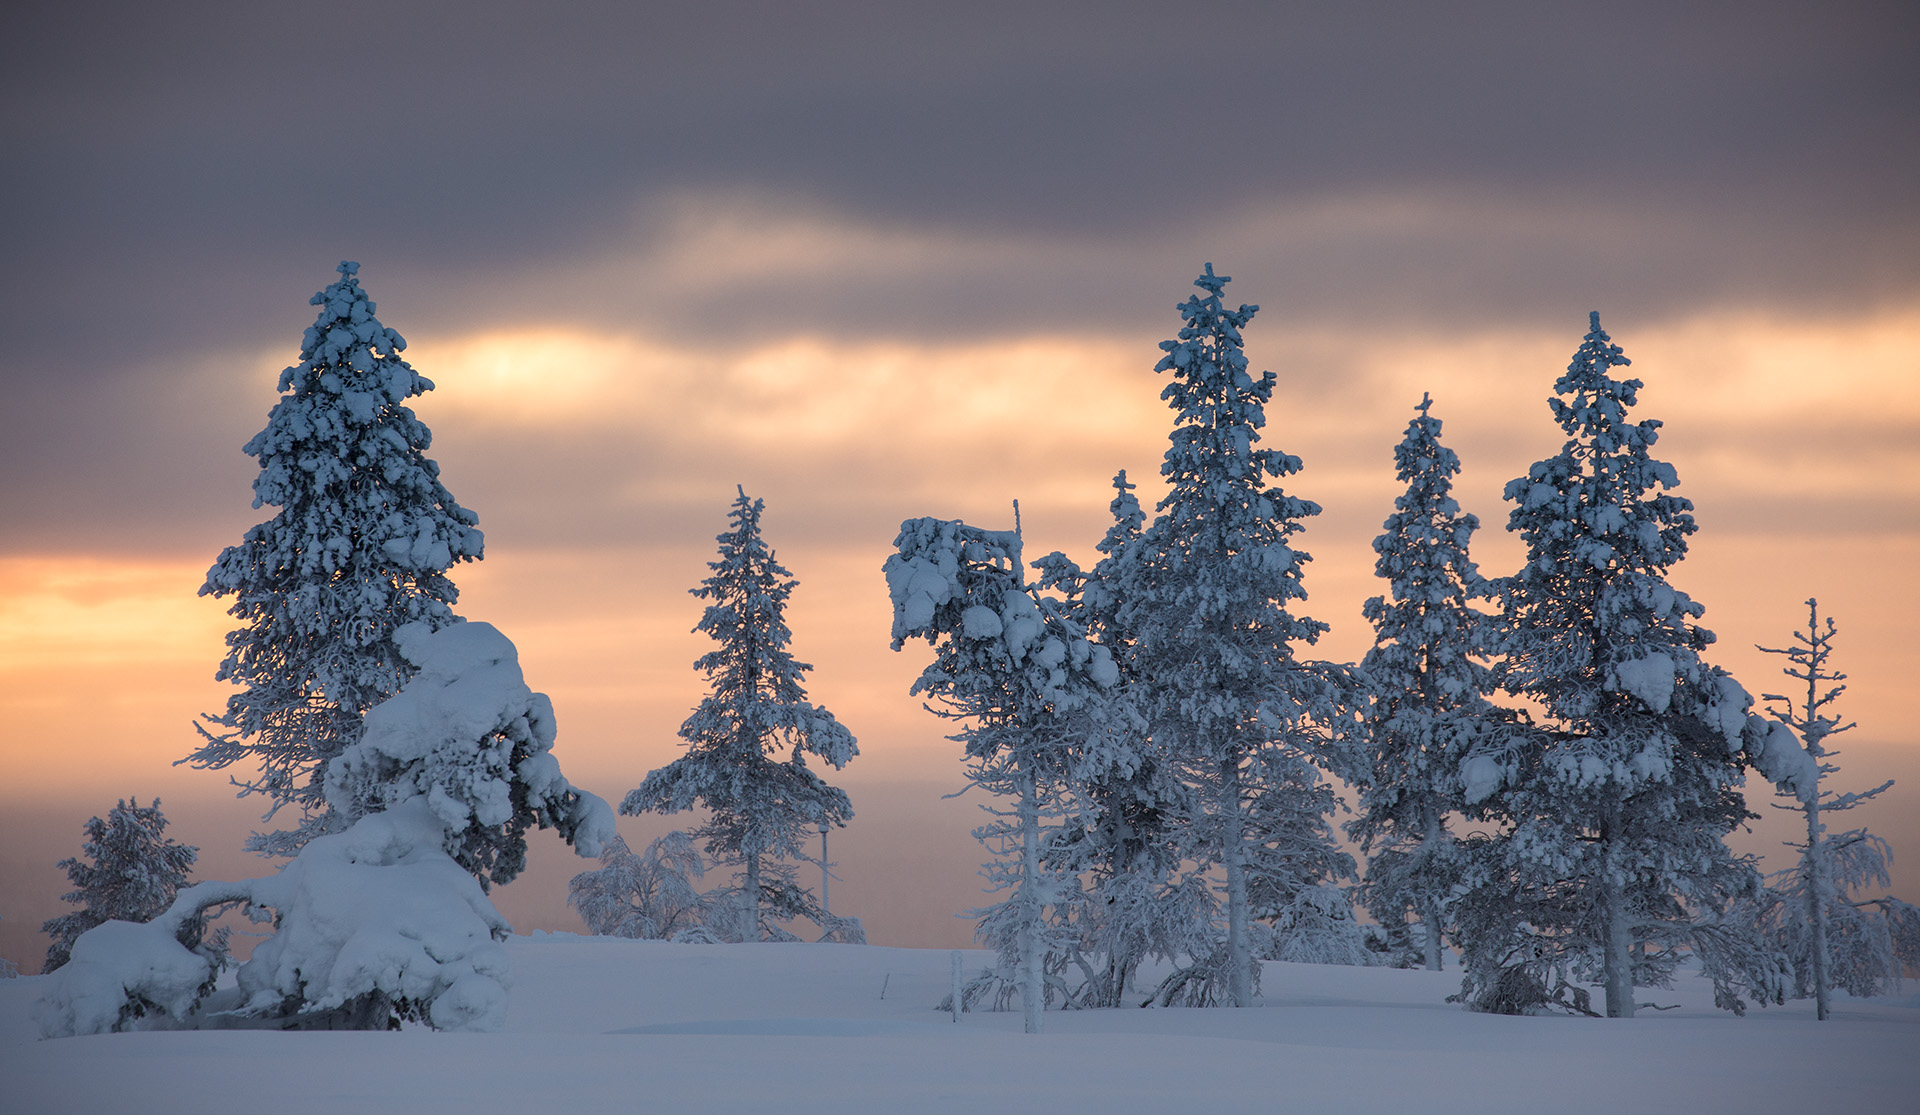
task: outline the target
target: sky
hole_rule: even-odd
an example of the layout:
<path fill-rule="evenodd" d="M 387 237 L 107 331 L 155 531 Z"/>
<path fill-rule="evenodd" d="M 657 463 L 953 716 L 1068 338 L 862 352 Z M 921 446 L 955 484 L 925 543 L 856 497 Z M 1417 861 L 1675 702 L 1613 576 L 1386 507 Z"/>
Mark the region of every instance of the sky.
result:
<path fill-rule="evenodd" d="M 122 796 L 159 797 L 210 878 L 265 870 L 238 847 L 261 813 L 213 772 L 174 766 L 228 690 L 212 678 L 230 620 L 197 589 L 215 555 L 257 520 L 243 445 L 262 425 L 321 288 L 347 258 L 435 391 L 416 402 L 447 485 L 487 533 L 485 562 L 456 570 L 462 614 L 500 626 L 559 713 L 557 755 L 573 780 L 614 801 L 678 752 L 676 726 L 703 694 L 693 597 L 737 484 L 767 501 L 767 536 L 800 581 L 789 614 L 814 695 L 859 736 L 862 755 L 842 773 L 857 819 L 836 841 L 835 912 L 859 914 L 884 944 L 962 945 L 979 886 L 957 746 L 906 691 L 925 653 L 890 651 L 882 564 L 900 520 L 930 514 L 1005 528 L 1019 499 L 1030 552 L 1090 557 L 1120 467 L 1152 497 L 1169 421 L 1152 367 L 1203 264 L 1233 277 L 1226 298 L 1263 307 L 1246 332 L 1250 362 L 1278 374 L 1266 441 L 1305 460 L 1287 489 L 1324 506 L 1306 533 L 1308 613 L 1333 625 L 1314 654 L 1355 660 L 1371 642 L 1360 604 L 1379 591 L 1369 547 L 1396 494 L 1390 453 L 1424 391 L 1465 465 L 1455 494 L 1483 523 L 1474 554 L 1489 575 L 1518 567 L 1501 488 L 1561 444 L 1544 402 L 1595 312 L 1625 350 L 1701 528 L 1673 581 L 1706 606 L 1717 661 L 1757 694 L 1780 688 L 1775 658 L 1814 596 L 1842 625 L 1836 660 L 1850 675 L 1842 785 L 1903 781 L 1856 816 L 1895 842 L 1898 893 L 1920 894 L 1920 736 L 1904 708 L 1920 663 L 1909 571 L 1920 566 L 1920 15 L 1901 4 L 600 4 L 25 4 L 0 12 L 0 218 L 8 263 L 0 282 L 0 837 L 0 956 L 36 965 L 83 822 Z M 550 834 L 534 834 L 534 866 L 499 901 L 522 928 L 578 928 L 561 902 L 574 861 Z M 1742 845 L 1766 853 L 1786 830 L 1770 817 Z M 622 821 L 637 840 L 676 822 Z"/>

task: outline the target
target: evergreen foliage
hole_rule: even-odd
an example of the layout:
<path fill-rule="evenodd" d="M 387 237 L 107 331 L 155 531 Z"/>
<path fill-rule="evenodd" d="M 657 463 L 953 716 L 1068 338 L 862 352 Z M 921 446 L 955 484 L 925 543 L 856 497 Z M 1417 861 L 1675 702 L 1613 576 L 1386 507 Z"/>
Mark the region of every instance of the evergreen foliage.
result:
<path fill-rule="evenodd" d="M 1471 604 L 1490 592 L 1467 553 L 1478 519 L 1461 511 L 1450 490 L 1460 467 L 1458 455 L 1440 443 L 1441 421 L 1430 413 L 1431 399 L 1425 395 L 1394 454 L 1397 477 L 1408 486 L 1374 542 L 1377 575 L 1388 582 L 1388 594 L 1368 599 L 1362 612 L 1375 628 L 1375 643 L 1361 663 L 1371 702 L 1365 732 L 1370 759 L 1357 817 L 1345 828 L 1369 855 L 1361 896 L 1373 918 L 1394 937 L 1406 937 L 1420 964 L 1438 971 L 1452 892 L 1462 873 L 1460 848 L 1447 826 L 1447 816 L 1464 808 L 1459 768 L 1496 719 L 1486 695 L 1494 688 L 1491 670 L 1484 661 L 1490 651 L 1491 622 Z M 1401 929 L 1411 918 L 1414 932 Z"/>
<path fill-rule="evenodd" d="M 993 891 L 1011 891 L 1007 900 L 979 912 L 978 937 L 1000 955 L 1002 986 L 1019 989 L 1026 1033 L 1040 1032 L 1043 1008 L 1051 997 L 1071 995 L 1060 975 L 1074 943 L 1073 908 L 1084 899 L 1074 873 L 1054 867 L 1047 848 L 1063 838 L 1062 818 L 1072 810 L 1078 771 L 1103 767 L 1102 749 L 1126 736 L 1125 711 L 1107 699 L 1120 677 L 1108 649 L 1089 640 L 1056 599 L 1036 595 L 1024 580 L 1019 532 L 987 531 L 958 522 L 926 518 L 905 521 L 884 568 L 893 607 L 892 647 L 899 651 L 909 639 L 925 638 L 935 655 L 910 690 L 928 696 L 932 711 L 961 725 L 952 739 L 964 744 L 969 784 L 1016 802 L 1011 808 L 983 806 L 996 818 L 973 832 L 994 856 L 983 871 Z"/>
<path fill-rule="evenodd" d="M 1295 645 L 1314 643 L 1327 625 L 1292 613 L 1290 603 L 1306 598 L 1301 575 L 1309 555 L 1288 543 L 1319 506 L 1287 494 L 1272 482 L 1299 472 L 1301 461 L 1275 449 L 1257 448 L 1275 381 L 1273 373 L 1250 376 L 1241 332 L 1258 308 L 1225 309 L 1220 293 L 1228 280 L 1209 265 L 1195 283 L 1203 291 L 1178 307 L 1186 322 L 1155 369 L 1172 375 L 1161 395 L 1177 413 L 1161 472 L 1171 486 L 1152 523 L 1126 549 L 1133 564 L 1114 613 L 1132 636 L 1139 702 L 1153 737 L 1197 796 L 1186 853 L 1196 863 L 1225 867 L 1228 927 L 1226 966 L 1231 1003 L 1252 1005 L 1255 954 L 1250 929 L 1249 872 L 1276 870 L 1295 855 L 1317 855 L 1332 844 L 1324 820 L 1333 798 L 1318 791 L 1321 771 L 1352 772 L 1353 756 L 1335 732 L 1350 708 L 1341 670 L 1296 657 Z M 1305 847 L 1273 841 L 1306 839 Z"/>
<path fill-rule="evenodd" d="M 1071 959 L 1084 976 L 1073 1000 L 1085 1007 L 1123 1006 L 1136 971 L 1147 960 L 1211 955 L 1219 906 L 1199 867 L 1183 861 L 1182 823 L 1194 813 L 1192 796 L 1167 755 L 1141 723 L 1108 740 L 1077 767 L 1071 818 L 1047 846 L 1046 867 L 1087 881 L 1085 899 L 1071 908 L 1074 932 Z M 1111 654 L 1121 680 L 1110 700 L 1129 703 L 1136 680 L 1135 637 L 1119 616 L 1120 602 L 1128 596 L 1139 555 L 1128 548 L 1138 540 L 1145 517 L 1123 470 L 1114 477 L 1113 524 L 1096 547 L 1103 556 L 1088 573 L 1057 551 L 1033 563 L 1042 572 L 1035 588 L 1060 592 L 1065 613 Z M 1112 717 L 1114 726 L 1130 724 L 1128 719 Z"/>
<path fill-rule="evenodd" d="M 1838 987 L 1859 998 L 1885 993 L 1906 973 L 1920 967 L 1920 908 L 1888 896 L 1856 901 L 1854 891 L 1889 885 L 1890 849 L 1883 840 L 1861 828 L 1829 836 L 1824 815 L 1852 809 L 1890 789 L 1892 780 L 1864 792 L 1837 793 L 1820 785 L 1826 775 L 1838 771 L 1829 739 L 1855 726 L 1832 714 L 1831 707 L 1845 690 L 1845 675 L 1829 667 L 1837 626 L 1830 616 L 1822 627 L 1816 599 L 1809 599 L 1807 629 L 1795 632 L 1795 646 L 1758 649 L 1788 657 L 1783 673 L 1806 686 L 1803 696 L 1765 695 L 1771 716 L 1798 732 L 1811 763 L 1808 777 L 1784 782 L 1779 792 L 1793 804 L 1774 806 L 1805 814 L 1806 837 L 1795 865 L 1773 876 L 1756 912 L 1761 924 L 1793 964 L 1795 998 L 1814 997 L 1817 1017 L 1825 1021 L 1830 1015 L 1830 990 Z"/>
<path fill-rule="evenodd" d="M 400 626 L 421 621 L 437 629 L 453 622 L 457 591 L 446 573 L 455 562 L 480 559 L 483 539 L 475 515 L 460 506 L 439 480 L 439 467 L 425 456 L 432 434 L 404 403 L 434 386 L 400 357 L 405 340 L 381 324 L 357 277 L 358 263 L 342 262 L 339 279 L 310 300 L 321 310 L 304 337 L 298 364 L 283 370 L 267 425 L 244 449 L 261 463 L 253 504 L 280 507 L 273 518 L 248 530 L 241 543 L 222 552 L 199 592 L 233 600 L 229 611 L 242 625 L 227 636 L 228 653 L 216 676 L 241 687 L 216 719 L 219 734 L 201 728 L 202 744 L 185 760 L 200 768 L 225 769 L 237 763 L 258 764 L 258 773 L 234 780 L 242 795 L 264 794 L 275 811 L 290 804 L 302 813 L 297 829 L 257 836 L 252 846 L 265 854 L 288 855 L 316 834 L 342 825 L 328 820 L 323 776 L 329 761 L 359 740 L 366 711 L 404 686 L 413 671 L 393 639 Z"/>
<path fill-rule="evenodd" d="M 140 807 L 136 799 L 120 800 L 104 820 L 95 816 L 86 823 L 82 858 L 69 858 L 58 863 L 75 889 L 61 898 L 81 908 L 43 923 L 42 931 L 53 938 L 42 971 L 49 974 L 67 963 L 74 943 L 81 934 L 109 920 L 147 922 L 166 909 L 187 880 L 199 849 L 181 844 L 163 835 L 167 823 L 156 797 L 152 806 Z M 193 922 L 183 926 L 182 943 L 190 948 L 199 943 L 203 923 Z"/>
<path fill-rule="evenodd" d="M 786 935 L 771 923 L 795 917 L 822 917 L 811 891 L 797 883 L 792 861 L 812 862 L 807 841 L 823 825 L 843 826 L 853 813 L 846 794 L 807 769 L 806 756 L 814 755 L 838 770 L 857 754 L 856 738 L 827 711 L 808 702 L 802 676 L 813 667 L 792 657 L 792 634 L 782 614 L 796 582 L 766 545 L 759 527 L 764 504 L 741 491 L 730 512 L 730 529 L 718 536 L 720 559 L 708 564 L 714 572 L 691 594 L 711 601 L 696 628 L 720 645 L 694 663 L 707 677 L 711 692 L 678 730 L 689 749 L 680 759 L 654 771 L 621 802 L 621 813 L 671 813 L 702 806 L 710 817 L 692 833 L 719 862 L 742 866 L 739 937 L 750 940 Z"/>
<path fill-rule="evenodd" d="M 1632 1016 L 1635 986 L 1662 986 L 1689 949 L 1705 963 L 1722 1005 L 1739 1011 L 1743 992 L 1763 1002 L 1778 999 L 1778 969 L 1748 928 L 1723 918 L 1732 901 L 1757 894 L 1759 879 L 1750 858 L 1733 856 L 1722 838 L 1750 816 L 1740 793 L 1743 745 L 1759 751 L 1767 742 L 1748 718 L 1749 695 L 1702 655 L 1713 634 L 1696 623 L 1704 609 L 1667 581 L 1695 529 L 1690 502 L 1669 492 L 1679 482 L 1673 467 L 1651 456 L 1661 423 L 1627 420 L 1642 382 L 1608 374 L 1629 362 L 1592 315 L 1588 332 L 1548 405 L 1568 439 L 1560 451 L 1506 486 L 1510 523 L 1528 547 L 1524 566 L 1498 584 L 1504 615 L 1498 674 L 1505 691 L 1541 710 L 1537 730 L 1463 764 L 1470 799 L 1498 794 L 1491 804 L 1507 831 L 1477 845 L 1459 910 L 1467 971 L 1462 997 L 1496 1010 L 1516 980 L 1541 989 L 1593 978 L 1604 984 L 1607 1016 Z"/>

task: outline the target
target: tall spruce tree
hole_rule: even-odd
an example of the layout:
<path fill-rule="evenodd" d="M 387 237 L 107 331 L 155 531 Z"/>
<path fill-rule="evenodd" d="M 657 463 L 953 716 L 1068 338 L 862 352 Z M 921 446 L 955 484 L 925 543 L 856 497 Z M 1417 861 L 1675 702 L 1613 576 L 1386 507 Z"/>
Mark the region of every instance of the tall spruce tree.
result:
<path fill-rule="evenodd" d="M 228 653 L 215 676 L 240 686 L 199 746 L 185 761 L 197 767 L 222 770 L 239 763 L 258 764 L 258 772 L 234 779 L 241 795 L 264 794 L 275 810 L 291 804 L 303 814 L 296 829 L 256 836 L 251 846 L 265 854 L 287 855 L 330 826 L 323 778 L 329 761 L 359 740 L 365 711 L 399 691 L 414 671 L 393 640 L 396 629 L 417 621 L 438 629 L 454 622 L 457 591 L 446 572 L 456 562 L 480 559 L 484 542 L 474 514 L 461 507 L 441 483 L 437 464 L 425 456 L 432 434 L 404 403 L 434 387 L 399 355 L 406 345 L 400 334 L 382 325 L 357 278 L 358 263 L 342 262 L 338 280 L 312 298 L 320 313 L 303 338 L 299 363 L 282 371 L 268 425 L 244 447 L 260 464 L 253 506 L 276 505 L 281 510 L 220 554 L 199 592 L 233 600 L 229 612 L 243 624 L 227 636 Z"/>
<path fill-rule="evenodd" d="M 678 731 L 689 747 L 686 755 L 652 772 L 620 804 L 622 814 L 672 813 L 703 806 L 710 817 L 691 832 L 720 863 L 742 866 L 739 935 L 750 941 L 775 932 L 770 919 L 822 916 L 809 890 L 796 881 L 792 861 L 812 862 L 808 843 L 823 825 L 842 826 L 853 815 L 847 795 L 807 769 L 806 757 L 813 754 L 838 770 L 857 754 L 856 738 L 826 710 L 809 702 L 802 679 L 812 666 L 794 659 L 783 608 L 798 582 L 780 565 L 760 534 L 764 501 L 748 498 L 742 488 L 730 512 L 730 529 L 718 536 L 719 559 L 708 564 L 713 573 L 690 593 L 710 602 L 696 628 L 720 645 L 694 663 L 708 678 L 711 691 Z"/>
<path fill-rule="evenodd" d="M 81 908 L 43 923 L 42 931 L 53 938 L 42 971 L 47 974 L 67 964 L 73 944 L 81 934 L 108 921 L 147 922 L 166 910 L 187 880 L 199 849 L 179 843 L 163 835 L 167 822 L 157 798 L 151 806 L 141 807 L 136 800 L 120 800 L 104 820 L 96 815 L 85 824 L 84 860 L 72 857 L 57 864 L 76 888 L 61 898 Z M 202 923 L 195 921 L 185 926 L 185 945 L 197 944 Z"/>
<path fill-rule="evenodd" d="M 1408 486 L 1374 542 L 1377 575 L 1389 582 L 1388 594 L 1367 600 L 1362 613 L 1375 627 L 1375 643 L 1361 663 L 1371 702 L 1365 732 L 1371 760 L 1360 798 L 1360 815 L 1345 827 L 1370 856 L 1361 893 L 1374 920 L 1392 931 L 1414 919 L 1420 957 L 1428 969 L 1439 970 L 1450 897 L 1461 872 L 1460 849 L 1447 826 L 1447 817 L 1462 807 L 1459 766 L 1494 721 L 1487 695 L 1493 688 L 1492 672 L 1485 662 L 1493 629 L 1488 617 L 1471 605 L 1490 591 L 1467 552 L 1479 520 L 1461 511 L 1450 490 L 1461 465 L 1454 451 L 1440 444 L 1441 420 L 1430 414 L 1431 398 L 1425 395 L 1394 454 L 1397 477 Z"/>
<path fill-rule="evenodd" d="M 1850 810 L 1892 788 L 1892 780 L 1864 792 L 1837 793 L 1822 786 L 1825 776 L 1838 771 L 1829 739 L 1855 726 L 1832 714 L 1847 677 L 1829 666 L 1838 625 L 1828 616 L 1823 628 L 1816 599 L 1809 599 L 1807 627 L 1794 633 L 1796 646 L 1758 649 L 1788 657 L 1783 673 L 1806 687 L 1798 696 L 1765 694 L 1771 716 L 1800 734 L 1806 759 L 1763 773 L 1780 774 L 1779 793 L 1793 802 L 1774 806 L 1804 814 L 1806 837 L 1795 865 L 1775 875 L 1761 906 L 1761 922 L 1793 963 L 1797 997 L 1814 997 L 1819 1021 L 1830 1017 L 1830 991 L 1837 986 L 1861 998 L 1877 994 L 1899 979 L 1904 969 L 1920 966 L 1920 908 L 1891 897 L 1855 901 L 1852 892 L 1867 886 L 1888 886 L 1891 853 L 1885 841 L 1861 828 L 1829 835 L 1825 815 Z"/>
<path fill-rule="evenodd" d="M 1318 505 L 1287 494 L 1273 482 L 1300 471 L 1299 458 L 1258 447 L 1276 376 L 1250 376 L 1241 331 L 1259 307 L 1225 308 L 1220 293 L 1229 280 L 1208 266 L 1195 283 L 1203 291 L 1177 307 L 1186 322 L 1155 369 L 1172 375 L 1162 394 L 1177 414 L 1161 471 L 1171 488 L 1136 544 L 1138 568 L 1116 614 L 1133 635 L 1142 710 L 1154 735 L 1203 804 L 1188 830 L 1190 859 L 1224 866 L 1228 923 L 1225 963 L 1229 996 L 1235 1006 L 1251 1006 L 1255 977 L 1248 888 L 1250 860 L 1275 862 L 1331 845 L 1331 833 L 1283 816 L 1294 809 L 1331 809 L 1330 797 L 1297 795 L 1320 785 L 1318 769 L 1350 770 L 1343 747 L 1326 733 L 1343 715 L 1338 671 L 1296 657 L 1295 644 L 1313 644 L 1328 626 L 1290 611 L 1291 602 L 1305 598 L 1301 572 L 1309 556 L 1289 543 Z M 1283 796 L 1264 803 L 1265 823 L 1249 825 L 1248 806 L 1264 786 Z M 1283 832 L 1317 847 L 1293 848 L 1266 839 Z"/>
<path fill-rule="evenodd" d="M 1705 609 L 1667 581 L 1696 528 L 1689 501 L 1670 492 L 1679 482 L 1673 467 L 1651 456 L 1661 422 L 1627 419 L 1642 383 L 1608 374 L 1629 361 L 1599 326 L 1598 313 L 1548 405 L 1568 439 L 1561 450 L 1506 486 L 1504 497 L 1515 505 L 1508 523 L 1528 547 L 1524 566 L 1497 586 L 1505 614 L 1497 674 L 1505 689 L 1541 712 L 1529 745 L 1506 751 L 1496 778 L 1477 772 L 1472 796 L 1500 792 L 1496 808 L 1509 827 L 1479 858 L 1470 927 L 1462 925 L 1468 972 L 1462 996 L 1482 1004 L 1499 995 L 1515 956 L 1527 957 L 1537 984 L 1549 970 L 1603 983 L 1608 1017 L 1632 1016 L 1635 985 L 1662 986 L 1689 948 L 1703 959 L 1723 1005 L 1738 1010 L 1741 979 L 1766 998 L 1765 961 L 1740 929 L 1717 919 L 1732 900 L 1756 892 L 1759 878 L 1750 858 L 1732 855 L 1722 838 L 1750 816 L 1740 793 L 1743 745 L 1752 745 L 1748 693 L 1702 655 L 1714 636 L 1695 622 Z"/>

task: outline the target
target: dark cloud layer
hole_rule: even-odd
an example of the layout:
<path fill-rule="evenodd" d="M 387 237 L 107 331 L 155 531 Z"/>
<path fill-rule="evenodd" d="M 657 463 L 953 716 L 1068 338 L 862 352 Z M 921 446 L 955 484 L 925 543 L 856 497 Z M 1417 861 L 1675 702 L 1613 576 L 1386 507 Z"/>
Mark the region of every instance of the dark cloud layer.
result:
<path fill-rule="evenodd" d="M 411 334 L 555 320 L 737 344 L 786 332 L 937 339 L 1066 329 L 1162 336 L 1198 262 L 1214 258 L 1271 323 L 1579 324 L 1593 306 L 1642 322 L 1713 306 L 1776 306 L 1818 312 L 1909 300 L 1920 287 L 1919 84 L 1911 64 L 1920 15 L 1911 5 L 871 4 L 154 4 L 10 4 L 0 19 L 0 223 L 10 265 L 0 279 L 0 503 L 14 547 L 57 545 L 78 513 L 92 521 L 135 506 L 155 531 L 195 516 L 185 494 L 248 464 L 233 453 L 265 408 L 188 374 L 195 362 L 291 348 L 308 319 L 304 304 L 340 257 L 360 258 L 389 323 Z M 850 254 L 744 273 L 687 247 L 689 205 L 927 241 L 887 261 Z"/>
<path fill-rule="evenodd" d="M 1908 5 L 1217 5 L 572 4 L 112 5 L 14 5 L 6 19 L 0 98 L 5 104 L 9 360 L 62 353 L 78 372 L 113 368 L 147 348 L 210 332 L 255 334 L 333 258 L 347 253 L 450 281 L 578 255 L 630 231 L 644 248 L 650 202 L 679 194 L 748 189 L 872 221 L 1076 242 L 1225 234 L 1207 224 L 1216 213 L 1360 194 L 1467 196 L 1560 215 L 1570 224 L 1537 259 L 1578 267 L 1578 245 L 1612 237 L 1577 225 L 1582 210 L 1635 215 L 1653 229 L 1685 230 L 1626 261 L 1600 242 L 1590 266 L 1674 293 L 1847 300 L 1915 284 L 1916 81 L 1910 64 L 1920 19 Z M 1299 261 L 1300 287 L 1383 297 L 1432 281 L 1434 245 L 1364 237 Z M 1069 280 L 1047 306 L 937 287 L 908 295 L 978 329 L 1074 305 L 1099 318 L 1125 302 Z M 1525 291 L 1502 236 L 1489 236 L 1486 259 L 1467 258 L 1456 283 L 1490 301 Z M 1437 251 L 1457 261 L 1481 241 L 1456 228 Z"/>

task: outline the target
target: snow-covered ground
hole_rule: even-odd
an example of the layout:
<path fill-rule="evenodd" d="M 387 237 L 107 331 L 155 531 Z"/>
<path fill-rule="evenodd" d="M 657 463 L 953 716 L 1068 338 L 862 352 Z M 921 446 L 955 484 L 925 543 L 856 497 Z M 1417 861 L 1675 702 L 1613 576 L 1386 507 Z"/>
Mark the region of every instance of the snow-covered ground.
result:
<path fill-rule="evenodd" d="M 1805 1112 L 1914 1110 L 1920 1102 L 1920 995 L 1866 1002 L 1841 999 L 1834 1021 L 1815 1023 L 1810 1003 L 1753 1011 L 1743 1020 L 1713 1009 L 1708 985 L 1688 978 L 1672 991 L 1642 990 L 1641 1000 L 1680 1006 L 1629 1020 L 1488 1017 L 1444 1003 L 1457 974 L 1267 963 L 1264 1006 L 1249 1010 L 1129 1010 L 1047 1014 L 1044 1035 L 1022 1035 L 1019 1012 L 967 1014 L 957 1026 L 931 1008 L 949 985 L 946 951 L 827 945 L 702 946 L 542 934 L 509 942 L 516 977 L 503 1033 L 149 1032 L 40 1041 L 27 1012 L 44 979 L 0 980 L 0 1108 L 10 1113 L 259 1111 L 285 1115 L 307 1112 L 852 1112 L 1413 1111 L 1428 1115 L 1504 1112 Z M 969 972 L 986 962 L 987 953 L 967 953 Z"/>

